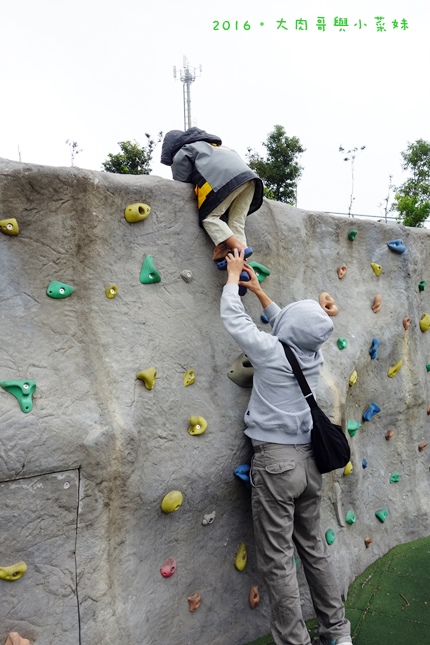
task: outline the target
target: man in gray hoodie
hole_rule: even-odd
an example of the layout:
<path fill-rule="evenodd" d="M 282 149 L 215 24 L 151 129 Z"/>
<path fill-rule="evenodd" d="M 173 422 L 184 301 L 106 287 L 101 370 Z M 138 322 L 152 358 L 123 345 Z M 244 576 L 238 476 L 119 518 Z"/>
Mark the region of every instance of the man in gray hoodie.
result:
<path fill-rule="evenodd" d="M 251 439 L 254 449 L 250 476 L 252 487 L 252 511 L 258 564 L 268 591 L 272 613 L 271 631 L 276 645 L 310 645 L 311 641 L 302 614 L 294 557 L 294 544 L 303 564 L 318 622 L 321 645 L 337 645 L 351 643 L 350 629 L 334 572 L 320 526 L 320 503 L 322 479 L 313 457 L 311 441 L 312 418 L 309 408 L 287 359 L 280 340 L 291 346 L 313 393 L 317 387 L 323 363 L 323 359 L 320 348 L 333 332 L 332 320 L 315 300 L 297 301 L 281 309 L 265 294 L 251 266 L 243 261 L 243 253 L 235 250 L 226 257 L 228 276 L 221 300 L 221 317 L 227 330 L 245 353 L 254 367 L 253 389 L 245 415 L 245 434 Z M 246 313 L 238 292 L 238 285 L 245 286 L 257 296 L 272 327 L 272 335 L 260 330 Z M 250 274 L 250 282 L 240 282 L 240 274 L 244 269 Z"/>

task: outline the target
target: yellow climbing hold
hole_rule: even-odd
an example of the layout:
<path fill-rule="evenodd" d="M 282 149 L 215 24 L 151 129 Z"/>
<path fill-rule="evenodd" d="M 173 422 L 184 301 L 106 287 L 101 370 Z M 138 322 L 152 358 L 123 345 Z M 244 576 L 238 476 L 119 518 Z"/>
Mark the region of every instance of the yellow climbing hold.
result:
<path fill-rule="evenodd" d="M 190 417 L 190 425 L 187 432 L 191 435 L 199 435 L 203 434 L 206 430 L 208 425 L 206 420 L 200 416 L 194 415 Z"/>
<path fill-rule="evenodd" d="M 110 286 L 106 287 L 105 292 L 106 297 L 110 299 L 114 298 L 117 294 L 118 293 L 118 289 L 116 285 L 108 285 Z"/>
<path fill-rule="evenodd" d="M 403 360 L 399 360 L 394 366 L 389 368 L 387 373 L 390 378 L 394 377 L 399 371 L 401 368 L 403 364 Z"/>
<path fill-rule="evenodd" d="M 351 375 L 349 379 L 349 386 L 353 386 L 357 381 L 358 375 L 356 370 L 354 370 Z"/>
<path fill-rule="evenodd" d="M 19 233 L 19 228 L 17 220 L 14 218 L 10 218 L 8 219 L 0 220 L 0 229 L 4 234 L 12 236 L 17 236 Z"/>
<path fill-rule="evenodd" d="M 348 475 L 352 473 L 353 469 L 353 465 L 351 461 L 349 461 L 345 467 L 343 473 L 344 475 Z"/>
<path fill-rule="evenodd" d="M 157 373 L 156 368 L 148 368 L 136 374 L 136 378 L 142 380 L 145 386 L 148 390 L 152 390 L 154 387 Z"/>
<path fill-rule="evenodd" d="M 422 332 L 427 332 L 430 328 L 430 314 L 424 313 L 421 317 L 419 325 Z"/>
<path fill-rule="evenodd" d="M 239 546 L 235 559 L 235 566 L 237 570 L 242 571 L 243 571 L 246 566 L 247 562 L 247 551 L 245 543 L 241 542 Z"/>
<path fill-rule="evenodd" d="M 130 223 L 133 223 L 144 220 L 150 215 L 151 209 L 149 205 L 141 203 L 135 203 L 127 206 L 124 212 L 125 219 Z"/>
<path fill-rule="evenodd" d="M 382 270 L 382 266 L 380 265 L 375 263 L 371 263 L 371 266 L 373 270 L 376 275 L 377 276 L 379 276 L 381 274 Z"/>
<path fill-rule="evenodd" d="M 186 371 L 184 375 L 184 379 L 183 380 L 184 386 L 188 386 L 194 383 L 195 381 L 195 375 L 194 370 L 190 369 L 191 370 Z"/>
<path fill-rule="evenodd" d="M 182 492 L 175 490 L 168 493 L 163 499 L 161 503 L 161 507 L 162 511 L 166 513 L 170 513 L 175 511 L 179 509 L 182 504 L 183 499 Z"/>
<path fill-rule="evenodd" d="M 23 576 L 27 570 L 27 564 L 23 560 L 13 565 L 5 567 L 0 567 L 0 579 L 11 581 L 17 580 Z"/>

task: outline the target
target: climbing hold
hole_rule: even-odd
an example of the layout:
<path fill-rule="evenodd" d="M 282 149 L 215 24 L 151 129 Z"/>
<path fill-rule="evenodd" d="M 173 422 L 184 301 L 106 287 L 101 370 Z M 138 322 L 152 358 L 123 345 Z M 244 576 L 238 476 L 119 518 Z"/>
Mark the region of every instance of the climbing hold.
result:
<path fill-rule="evenodd" d="M 140 278 L 140 282 L 143 284 L 152 284 L 157 283 L 161 281 L 161 277 L 155 267 L 152 255 L 147 255 L 144 261 L 141 269 Z"/>
<path fill-rule="evenodd" d="M 269 320 L 266 314 L 262 313 L 260 317 L 261 321 L 265 324 L 269 324 Z"/>
<path fill-rule="evenodd" d="M 157 372 L 156 368 L 151 367 L 144 370 L 136 374 L 136 378 L 143 381 L 145 386 L 148 390 L 152 390 L 154 388 L 156 379 Z"/>
<path fill-rule="evenodd" d="M 378 294 L 374 296 L 374 299 L 373 304 L 371 308 L 374 313 L 375 313 L 379 312 L 382 306 L 382 295 L 380 294 Z"/>
<path fill-rule="evenodd" d="M 354 437 L 357 431 L 362 425 L 360 422 L 353 421 L 348 419 L 347 424 L 347 430 L 351 437 Z"/>
<path fill-rule="evenodd" d="M 355 238 L 358 232 L 357 230 L 352 230 L 348 232 L 348 237 L 351 241 L 355 240 Z"/>
<path fill-rule="evenodd" d="M 430 406 L 428 406 L 427 411 L 427 415 L 430 415 Z"/>
<path fill-rule="evenodd" d="M 189 420 L 190 425 L 188 428 L 188 434 L 195 436 L 203 434 L 206 430 L 208 425 L 206 420 L 200 416 L 192 415 Z"/>
<path fill-rule="evenodd" d="M 401 475 L 396 471 L 391 474 L 389 482 L 392 483 L 396 483 L 400 481 L 401 477 Z"/>
<path fill-rule="evenodd" d="M 294 558 L 295 566 L 298 567 L 299 563 L 299 558 L 296 556 L 294 556 Z"/>
<path fill-rule="evenodd" d="M 404 328 L 406 331 L 409 327 L 411 323 L 411 318 L 407 317 L 405 317 L 402 322 Z"/>
<path fill-rule="evenodd" d="M 237 467 L 236 467 L 234 471 L 234 475 L 235 475 L 244 481 L 245 483 L 250 484 L 250 478 L 249 474 L 250 470 L 250 465 L 248 464 L 243 464 Z"/>
<path fill-rule="evenodd" d="M 381 408 L 374 402 L 372 402 L 362 416 L 363 420 L 368 421 L 375 415 L 380 412 Z"/>
<path fill-rule="evenodd" d="M 388 442 L 393 437 L 395 433 L 394 429 L 390 429 L 385 435 L 385 438 Z"/>
<path fill-rule="evenodd" d="M 188 595 L 189 608 L 189 612 L 193 612 L 198 609 L 201 603 L 202 599 L 200 592 L 195 592 L 195 593 L 189 596 Z"/>
<path fill-rule="evenodd" d="M 23 413 L 27 413 L 31 411 L 33 406 L 32 397 L 36 389 L 36 384 L 34 380 L 29 379 L 27 380 L 10 380 L 0 381 L 0 386 L 6 391 L 10 393 L 17 399 Z"/>
<path fill-rule="evenodd" d="M 338 308 L 334 299 L 331 295 L 326 292 L 322 292 L 319 297 L 319 303 L 325 312 L 330 316 L 335 316 L 338 312 Z"/>
<path fill-rule="evenodd" d="M 245 543 L 240 543 L 240 544 L 236 554 L 235 561 L 234 563 L 237 570 L 242 571 L 243 571 L 246 566 L 247 562 L 247 551 Z"/>
<path fill-rule="evenodd" d="M 403 244 L 402 240 L 401 239 L 397 239 L 389 242 L 387 242 L 388 247 L 395 252 L 399 254 L 405 253 L 406 249 L 406 248 Z"/>
<path fill-rule="evenodd" d="M 368 467 L 368 462 L 366 458 L 363 458 L 362 463 L 362 468 L 365 469 Z"/>
<path fill-rule="evenodd" d="M 375 263 L 371 263 L 371 266 L 376 276 L 378 276 L 381 274 L 382 270 L 382 266 L 378 264 Z"/>
<path fill-rule="evenodd" d="M 403 360 L 399 360 L 394 366 L 389 368 L 387 373 L 388 377 L 392 378 L 393 377 L 398 373 L 401 368 L 403 364 Z"/>
<path fill-rule="evenodd" d="M 117 295 L 118 291 L 118 287 L 115 285 L 108 285 L 105 290 L 105 294 L 107 298 L 112 299 Z"/>
<path fill-rule="evenodd" d="M 182 492 L 174 490 L 166 494 L 161 503 L 161 507 L 162 511 L 166 513 L 170 513 L 178 510 L 182 504 L 183 499 Z"/>
<path fill-rule="evenodd" d="M 350 475 L 353 471 L 353 465 L 351 461 L 349 461 L 346 465 L 344 469 L 343 473 L 345 476 Z"/>
<path fill-rule="evenodd" d="M 429 372 L 430 372 L 430 364 L 426 364 L 426 371 Z"/>
<path fill-rule="evenodd" d="M 373 542 L 373 538 L 369 537 L 366 537 L 364 540 L 364 541 L 366 548 L 370 548 L 369 547 L 372 543 Z"/>
<path fill-rule="evenodd" d="M 384 523 L 388 515 L 388 509 L 381 509 L 375 512 L 375 516 L 382 522 L 380 523 Z"/>
<path fill-rule="evenodd" d="M 350 509 L 347 513 L 345 519 L 346 523 L 350 525 L 354 524 L 356 521 L 356 517 L 352 509 Z"/>
<path fill-rule="evenodd" d="M 187 270 L 183 270 L 180 274 L 181 278 L 187 283 L 190 283 L 193 279 L 193 275 L 191 271 L 192 270 L 185 269 Z"/>
<path fill-rule="evenodd" d="M 195 381 L 195 374 L 194 370 L 190 369 L 185 372 L 183 380 L 184 386 L 188 386 L 194 383 Z"/>
<path fill-rule="evenodd" d="M 419 291 L 421 292 L 425 290 L 426 282 L 426 280 L 425 282 L 424 280 L 419 283 Z"/>
<path fill-rule="evenodd" d="M 260 284 L 266 277 L 270 276 L 270 272 L 271 273 L 269 269 L 263 265 L 255 261 L 251 261 L 250 260 L 249 265 L 253 268 L 259 282 Z"/>
<path fill-rule="evenodd" d="M 241 272 L 240 277 L 240 281 L 249 282 L 251 278 L 248 272 L 244 270 L 244 271 Z M 244 296 L 247 292 L 247 288 L 243 285 L 239 285 L 239 289 L 238 292 L 240 296 Z"/>
<path fill-rule="evenodd" d="M 0 220 L 0 230 L 5 234 L 11 236 L 17 236 L 19 233 L 19 228 L 17 220 L 14 218 L 10 218 L 8 219 Z"/>
<path fill-rule="evenodd" d="M 212 513 L 204 515 L 204 519 L 203 517 L 202 523 L 204 526 L 212 524 L 215 518 L 216 514 L 216 513 L 214 510 Z"/>
<path fill-rule="evenodd" d="M 124 213 L 125 218 L 129 223 L 133 223 L 144 220 L 148 217 L 151 211 L 151 207 L 149 205 L 141 203 L 135 203 L 126 207 Z"/>
<path fill-rule="evenodd" d="M 243 252 L 242 258 L 245 260 L 253 254 L 253 248 L 251 247 L 247 247 Z M 227 259 L 222 259 L 224 260 L 221 260 L 216 263 L 219 270 L 226 270 L 227 268 Z"/>
<path fill-rule="evenodd" d="M 420 323 L 420 328 L 422 332 L 427 332 L 430 328 L 430 315 L 426 313 L 425 313 L 421 316 Z"/>
<path fill-rule="evenodd" d="M 353 386 L 356 382 L 358 377 L 357 371 L 355 370 L 354 370 L 351 375 L 349 379 L 349 386 Z"/>
<path fill-rule="evenodd" d="M 17 580 L 23 576 L 27 570 L 27 564 L 22 561 L 15 564 L 5 567 L 0 567 L 0 579 L 9 581 L 13 581 Z"/>
<path fill-rule="evenodd" d="M 51 281 L 47 288 L 46 293 L 49 297 L 56 299 L 63 299 L 68 297 L 74 292 L 75 288 L 72 286 L 61 282 L 55 281 Z"/>
<path fill-rule="evenodd" d="M 346 265 L 342 265 L 338 267 L 337 271 L 338 277 L 339 279 L 343 279 L 345 276 L 348 270 Z"/>
<path fill-rule="evenodd" d="M 345 349 L 348 345 L 348 341 L 344 338 L 339 338 L 337 341 L 337 345 L 340 350 Z"/>
<path fill-rule="evenodd" d="M 373 338 L 371 348 L 369 349 L 369 353 L 371 357 L 372 360 L 377 358 L 377 351 L 381 341 L 379 339 L 375 338 Z"/>
<path fill-rule="evenodd" d="M 329 528 L 326 532 L 325 534 L 325 538 L 328 545 L 332 545 L 336 538 L 336 535 L 333 529 Z"/>
<path fill-rule="evenodd" d="M 421 452 L 426 448 L 427 444 L 426 442 L 420 442 L 418 446 L 419 453 L 420 452 Z"/>
<path fill-rule="evenodd" d="M 21 637 L 19 633 L 17 632 L 10 632 L 6 640 L 5 645 L 30 645 L 30 641 L 28 639 Z"/>
<path fill-rule="evenodd" d="M 245 353 L 241 353 L 231 366 L 227 374 L 228 378 L 238 385 L 242 387 L 252 387 L 253 383 L 254 368 Z"/>
<path fill-rule="evenodd" d="M 166 560 L 166 561 L 160 569 L 161 575 L 165 578 L 171 577 L 175 572 L 177 567 L 175 559 L 171 557 Z"/>
<path fill-rule="evenodd" d="M 260 600 L 260 598 L 259 589 L 257 585 L 252 585 L 250 589 L 249 596 L 249 603 L 251 608 L 253 609 L 259 604 Z"/>

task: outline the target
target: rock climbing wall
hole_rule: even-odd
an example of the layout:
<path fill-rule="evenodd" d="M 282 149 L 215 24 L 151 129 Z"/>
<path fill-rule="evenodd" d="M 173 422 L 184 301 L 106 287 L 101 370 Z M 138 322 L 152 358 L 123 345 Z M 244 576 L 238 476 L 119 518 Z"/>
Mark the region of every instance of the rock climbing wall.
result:
<path fill-rule="evenodd" d="M 0 384 L 0 490 L 0 643 L 13 630 L 37 644 L 109 644 L 241 645 L 269 631 L 268 601 L 256 568 L 250 509 L 250 491 L 234 469 L 249 462 L 251 449 L 243 434 L 243 416 L 250 390 L 233 383 L 226 374 L 241 352 L 224 330 L 219 318 L 219 299 L 226 276 L 211 261 L 212 244 L 198 225 L 193 187 L 155 177 L 128 177 L 70 168 L 50 168 L 0 160 Z M 329 217 L 266 201 L 260 211 L 248 217 L 248 239 L 254 248 L 253 258 L 272 271 L 264 284 L 269 295 L 280 305 L 328 292 L 338 305 L 334 334 L 324 347 L 326 362 L 318 395 L 322 408 L 349 433 L 352 469 L 324 475 L 323 524 L 343 589 L 367 566 L 397 544 L 430 534 L 429 479 L 429 390 L 430 338 L 422 315 L 430 311 L 429 233 L 396 225 Z M 130 224 L 123 215 L 126 207 L 136 202 L 152 207 L 143 220 Z M 263 330 L 258 301 L 249 293 L 244 298 L 248 312 Z M 297 562 L 307 617 L 312 614 L 301 563 Z M 253 583 L 260 587 L 261 602 L 252 610 L 248 596 Z M 184 373 L 193 369 L 195 382 L 184 386 Z M 347 272 L 339 279 L 337 269 L 345 264 Z"/>

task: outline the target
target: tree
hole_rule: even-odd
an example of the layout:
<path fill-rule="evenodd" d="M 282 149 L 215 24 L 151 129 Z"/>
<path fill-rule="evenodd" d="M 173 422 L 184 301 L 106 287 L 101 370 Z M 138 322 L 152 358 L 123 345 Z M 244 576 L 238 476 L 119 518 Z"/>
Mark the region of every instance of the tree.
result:
<path fill-rule="evenodd" d="M 73 168 L 77 154 L 81 153 L 83 149 L 78 149 L 79 145 L 76 141 L 72 141 L 68 139 L 65 143 L 69 146 L 71 158 L 71 165 Z"/>
<path fill-rule="evenodd" d="M 268 135 L 267 141 L 261 144 L 268 150 L 265 157 L 260 156 L 256 151 L 248 147 L 247 158 L 248 164 L 265 183 L 265 194 L 268 198 L 282 202 L 297 205 L 297 185 L 302 173 L 303 168 L 298 164 L 297 157 L 305 151 L 297 137 L 288 137 L 285 130 L 281 125 L 275 125 L 273 130 Z"/>
<path fill-rule="evenodd" d="M 127 141 L 117 142 L 122 152 L 115 154 L 109 153 L 106 161 L 102 163 L 103 170 L 111 173 L 139 175 L 144 174 L 150 174 L 152 169 L 150 165 L 152 158 L 153 152 L 156 146 L 162 139 L 163 134 L 160 130 L 156 141 L 152 139 L 150 134 L 146 133 L 147 141 L 146 145 L 141 146 L 136 140 L 132 141 Z"/>
<path fill-rule="evenodd" d="M 350 201 L 348 211 L 348 217 L 355 217 L 351 213 L 353 202 L 355 200 L 354 193 L 354 170 L 355 160 L 358 155 L 364 150 L 366 146 L 361 146 L 359 150 L 357 147 L 355 147 L 347 151 L 346 156 L 343 161 L 351 161 L 351 188 Z M 341 144 L 339 147 L 339 151 L 342 155 L 344 153 L 344 149 Z"/>
<path fill-rule="evenodd" d="M 416 227 L 423 227 L 425 221 L 430 215 L 430 142 L 418 138 L 418 140 L 412 143 L 408 143 L 407 149 L 401 153 L 403 160 L 402 168 L 411 172 L 412 176 L 404 182 L 401 186 L 396 188 L 395 201 L 392 208 L 399 213 L 398 220 L 402 222 L 405 226 Z"/>

